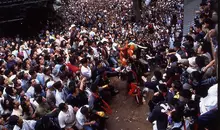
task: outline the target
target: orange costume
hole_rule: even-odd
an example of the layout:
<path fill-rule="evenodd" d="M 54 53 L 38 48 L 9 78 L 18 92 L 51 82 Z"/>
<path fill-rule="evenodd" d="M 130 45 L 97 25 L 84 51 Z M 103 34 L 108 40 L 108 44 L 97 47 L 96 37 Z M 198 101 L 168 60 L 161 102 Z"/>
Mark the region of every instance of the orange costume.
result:
<path fill-rule="evenodd" d="M 132 57 L 134 53 L 135 47 L 134 45 L 130 45 L 130 46 L 127 52 L 129 57 Z"/>
<path fill-rule="evenodd" d="M 127 62 L 126 58 L 131 57 L 134 55 L 135 45 L 131 45 L 129 46 L 127 42 L 126 43 L 125 47 L 121 48 L 119 48 L 120 52 L 119 54 L 121 63 L 123 66 L 127 66 Z"/>
<path fill-rule="evenodd" d="M 126 61 L 127 56 L 128 44 L 127 42 L 125 46 L 126 47 L 122 47 L 118 49 L 120 50 L 119 57 L 122 65 L 125 66 L 127 65 L 127 59 Z"/>

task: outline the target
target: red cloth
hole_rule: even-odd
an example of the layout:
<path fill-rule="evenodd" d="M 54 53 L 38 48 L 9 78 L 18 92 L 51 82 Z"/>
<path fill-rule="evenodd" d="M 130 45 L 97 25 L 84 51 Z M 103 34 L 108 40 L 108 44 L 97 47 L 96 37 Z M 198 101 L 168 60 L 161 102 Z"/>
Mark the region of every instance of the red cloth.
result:
<path fill-rule="evenodd" d="M 77 66 L 72 65 L 71 63 L 67 63 L 66 66 L 68 66 L 68 67 L 71 71 L 75 73 L 80 70 Z"/>

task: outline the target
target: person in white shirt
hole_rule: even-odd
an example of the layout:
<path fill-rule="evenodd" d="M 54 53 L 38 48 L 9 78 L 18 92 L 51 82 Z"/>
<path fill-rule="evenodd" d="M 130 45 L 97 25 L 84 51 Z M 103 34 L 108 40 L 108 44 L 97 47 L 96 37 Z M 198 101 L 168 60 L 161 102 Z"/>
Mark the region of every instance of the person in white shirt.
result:
<path fill-rule="evenodd" d="M 34 86 L 37 84 L 39 84 L 39 81 L 36 79 L 32 79 L 31 81 L 31 85 L 28 89 L 26 93 L 26 95 L 30 98 L 34 98 L 35 91 Z"/>
<path fill-rule="evenodd" d="M 99 53 L 96 46 L 96 42 L 94 41 L 93 40 L 91 47 L 94 53 L 94 57 L 99 57 Z"/>
<path fill-rule="evenodd" d="M 86 58 L 82 59 L 81 61 L 82 65 L 81 70 L 82 77 L 83 76 L 89 79 L 90 77 L 91 79 L 92 73 L 90 67 L 88 66 L 88 62 Z"/>
<path fill-rule="evenodd" d="M 87 40 L 87 37 L 86 36 L 82 36 L 82 41 L 79 42 L 78 46 L 84 46 L 84 44 Z"/>
<path fill-rule="evenodd" d="M 89 34 L 90 37 L 94 37 L 95 35 L 95 33 L 93 29 Z"/>
<path fill-rule="evenodd" d="M 8 123 L 9 121 L 9 124 L 13 126 L 14 125 L 15 125 L 13 129 L 14 130 L 35 130 L 36 121 L 34 120 L 23 120 L 17 116 L 15 115 L 14 115 L 10 117 Z"/>
<path fill-rule="evenodd" d="M 217 97 L 218 93 L 218 84 L 214 84 L 216 85 L 211 86 L 208 91 L 208 95 L 205 97 L 200 99 L 200 104 L 199 102 L 200 110 L 200 114 L 202 115 L 209 111 L 214 109 L 218 107 L 218 95 Z"/>
<path fill-rule="evenodd" d="M 65 101 L 64 93 L 63 89 L 63 85 L 62 85 L 61 81 L 59 81 L 53 84 L 54 88 L 56 88 L 55 98 L 56 100 L 56 106 L 58 107 L 60 103 L 64 103 Z"/>
<path fill-rule="evenodd" d="M 46 98 L 48 102 L 48 104 L 49 104 L 51 108 L 55 108 L 56 107 L 55 103 L 56 105 L 56 100 L 55 95 L 56 97 L 56 92 L 53 86 L 55 82 L 54 81 L 51 81 L 47 82 L 47 86 L 46 84 L 47 88 L 46 93 Z"/>
<path fill-rule="evenodd" d="M 82 128 L 76 120 L 75 113 L 77 110 L 78 109 L 74 109 L 71 105 L 64 104 L 66 103 L 63 103 L 59 104 L 59 109 L 61 110 L 58 116 L 58 121 L 61 129 L 68 130 L 74 130 L 72 129 L 76 128 L 80 130 L 82 129 Z"/>
<path fill-rule="evenodd" d="M 76 118 L 78 122 L 82 127 L 83 125 L 83 129 L 86 130 L 93 130 L 92 125 L 98 124 L 95 122 L 97 121 L 89 121 L 88 119 L 89 109 L 89 105 L 85 105 L 83 106 L 78 110 L 76 114 Z"/>
<path fill-rule="evenodd" d="M 66 40 L 58 34 L 57 33 L 55 42 L 60 46 L 61 42 Z"/>
<path fill-rule="evenodd" d="M 0 102 L 4 102 L 4 96 L 3 95 L 4 87 L 0 86 Z M 4 112 L 4 110 L 1 103 L 0 104 L 0 114 L 1 116 Z"/>
<path fill-rule="evenodd" d="M 13 110 L 11 114 L 11 115 L 15 115 L 19 117 L 22 117 L 22 111 L 23 111 L 21 107 L 19 102 L 18 101 L 14 101 L 13 104 Z"/>

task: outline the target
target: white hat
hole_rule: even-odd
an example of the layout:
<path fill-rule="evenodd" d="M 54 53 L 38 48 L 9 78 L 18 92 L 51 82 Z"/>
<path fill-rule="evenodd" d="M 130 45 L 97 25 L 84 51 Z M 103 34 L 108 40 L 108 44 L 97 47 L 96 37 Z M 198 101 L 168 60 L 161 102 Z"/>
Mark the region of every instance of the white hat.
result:
<path fill-rule="evenodd" d="M 49 81 L 46 86 L 48 87 L 46 88 L 51 88 L 53 86 L 55 82 L 53 81 Z"/>
<path fill-rule="evenodd" d="M 69 29 L 70 30 L 74 27 L 76 27 L 76 25 L 74 24 L 72 24 Z"/>

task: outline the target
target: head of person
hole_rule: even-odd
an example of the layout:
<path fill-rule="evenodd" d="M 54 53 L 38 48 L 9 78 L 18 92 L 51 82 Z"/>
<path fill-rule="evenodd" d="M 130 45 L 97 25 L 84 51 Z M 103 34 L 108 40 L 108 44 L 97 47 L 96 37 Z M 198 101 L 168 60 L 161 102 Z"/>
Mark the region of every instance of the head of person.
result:
<path fill-rule="evenodd" d="M 72 94 L 77 95 L 79 93 L 79 89 L 80 88 L 76 87 L 75 82 L 71 81 L 69 84 L 69 93 Z"/>
<path fill-rule="evenodd" d="M 200 33 L 202 30 L 202 24 L 197 23 L 199 24 L 195 25 L 195 29 L 196 33 Z"/>
<path fill-rule="evenodd" d="M 171 114 L 172 121 L 175 123 L 180 123 L 181 122 L 183 118 L 180 113 L 181 112 L 176 111 L 172 111 Z"/>
<path fill-rule="evenodd" d="M 5 123 L 5 121 L 3 117 L 1 115 L 0 118 L 0 125 L 4 125 Z M 3 130 L 4 130 L 4 129 L 3 128 Z M 5 128 L 5 130 L 6 130 L 6 129 Z"/>
<path fill-rule="evenodd" d="M 6 89 L 5 90 L 7 95 L 12 96 L 16 96 L 17 91 L 16 90 L 14 87 L 6 87 Z"/>
<path fill-rule="evenodd" d="M 159 70 L 155 70 L 157 71 L 154 71 L 154 74 L 155 78 L 159 81 L 160 79 L 161 81 L 163 77 L 161 72 Z"/>
<path fill-rule="evenodd" d="M 217 12 L 214 11 L 212 14 L 212 18 L 211 18 L 214 23 L 217 23 L 218 21 L 218 16 Z"/>
<path fill-rule="evenodd" d="M 185 42 L 193 46 L 191 47 L 193 47 L 194 40 L 192 36 L 188 35 L 185 35 L 183 39 L 185 40 Z"/>
<path fill-rule="evenodd" d="M 192 94 L 190 90 L 184 89 L 180 91 L 179 94 L 179 100 L 182 102 L 188 102 L 191 98 Z"/>
<path fill-rule="evenodd" d="M 172 82 L 171 86 L 174 90 L 174 91 L 178 92 L 182 90 L 183 88 L 182 83 L 178 80 L 176 80 Z"/>
<path fill-rule="evenodd" d="M 71 31 L 75 31 L 76 29 L 76 25 L 74 24 L 73 23 L 69 29 Z"/>
<path fill-rule="evenodd" d="M 206 64 L 205 63 L 206 57 L 204 56 L 197 56 L 195 60 L 196 65 L 201 69 L 201 68 L 205 67 Z"/>
<path fill-rule="evenodd" d="M 84 116 L 88 117 L 89 113 L 89 108 L 85 106 L 83 106 L 80 110 L 80 111 Z"/>
<path fill-rule="evenodd" d="M 48 81 L 46 85 L 49 90 L 53 90 L 54 88 L 54 86 L 53 86 L 55 82 L 53 81 L 49 81 L 49 83 Z"/>
<path fill-rule="evenodd" d="M 67 112 L 68 111 L 68 107 L 66 103 L 60 103 L 59 106 L 59 110 L 65 112 Z"/>
<path fill-rule="evenodd" d="M 192 84 L 198 83 L 198 82 L 202 80 L 202 76 L 201 72 L 197 71 L 193 71 L 189 76 L 189 83 Z"/>
<path fill-rule="evenodd" d="M 53 86 L 55 89 L 62 91 L 63 87 L 62 83 L 60 82 L 62 81 L 58 81 L 54 83 Z"/>
<path fill-rule="evenodd" d="M 1 75 L 0 76 L 0 86 L 4 86 L 5 84 L 6 77 L 5 77 Z"/>
<path fill-rule="evenodd" d="M 203 22 L 205 18 L 205 14 L 203 13 L 201 13 L 199 17 L 199 22 L 202 23 L 203 23 Z"/>
<path fill-rule="evenodd" d="M 91 55 L 95 54 L 94 53 L 93 49 L 89 48 L 88 53 Z"/>
<path fill-rule="evenodd" d="M 178 61 L 177 57 L 175 55 L 171 55 L 170 57 L 170 61 L 171 63 L 176 62 Z"/>
<path fill-rule="evenodd" d="M 210 28 L 212 24 L 212 20 L 209 18 L 205 19 L 204 20 L 204 25 L 206 28 Z"/>
<path fill-rule="evenodd" d="M 99 91 L 98 86 L 96 85 L 92 85 L 91 87 L 91 91 L 94 93 L 98 93 Z"/>
<path fill-rule="evenodd" d="M 16 115 L 12 115 L 12 117 L 11 115 L 8 121 L 9 125 L 13 125 L 11 126 L 18 125 L 20 127 L 22 127 L 23 123 L 23 120 L 17 116 Z"/>
<path fill-rule="evenodd" d="M 210 48 L 211 46 L 210 47 L 211 43 L 207 41 L 203 40 L 202 42 L 201 40 L 199 47 L 197 51 L 198 54 L 203 54 L 208 52 L 212 49 Z"/>
<path fill-rule="evenodd" d="M 88 65 L 88 61 L 87 58 L 83 58 L 82 60 L 81 58 L 81 63 L 83 66 L 87 66 Z"/>
<path fill-rule="evenodd" d="M 18 101 L 14 100 L 13 103 L 13 107 L 14 109 L 18 109 L 20 104 Z"/>
<path fill-rule="evenodd" d="M 181 47 L 181 42 L 177 41 L 175 41 L 173 45 L 175 50 L 179 50 Z"/>
<path fill-rule="evenodd" d="M 29 70 L 29 74 L 31 75 L 32 79 L 35 79 L 37 76 L 37 71 L 36 73 L 35 68 L 33 68 Z"/>
<path fill-rule="evenodd" d="M 167 91 L 168 93 L 167 86 L 164 84 L 160 84 L 158 85 L 159 91 L 160 92 L 164 95 L 166 95 Z"/>
<path fill-rule="evenodd" d="M 40 84 L 36 84 L 32 87 L 34 87 L 35 94 L 41 94 L 43 89 L 42 90 L 42 86 Z"/>
<path fill-rule="evenodd" d="M 63 64 L 64 61 L 62 57 L 57 57 L 56 59 L 56 63 L 59 64 Z"/>

